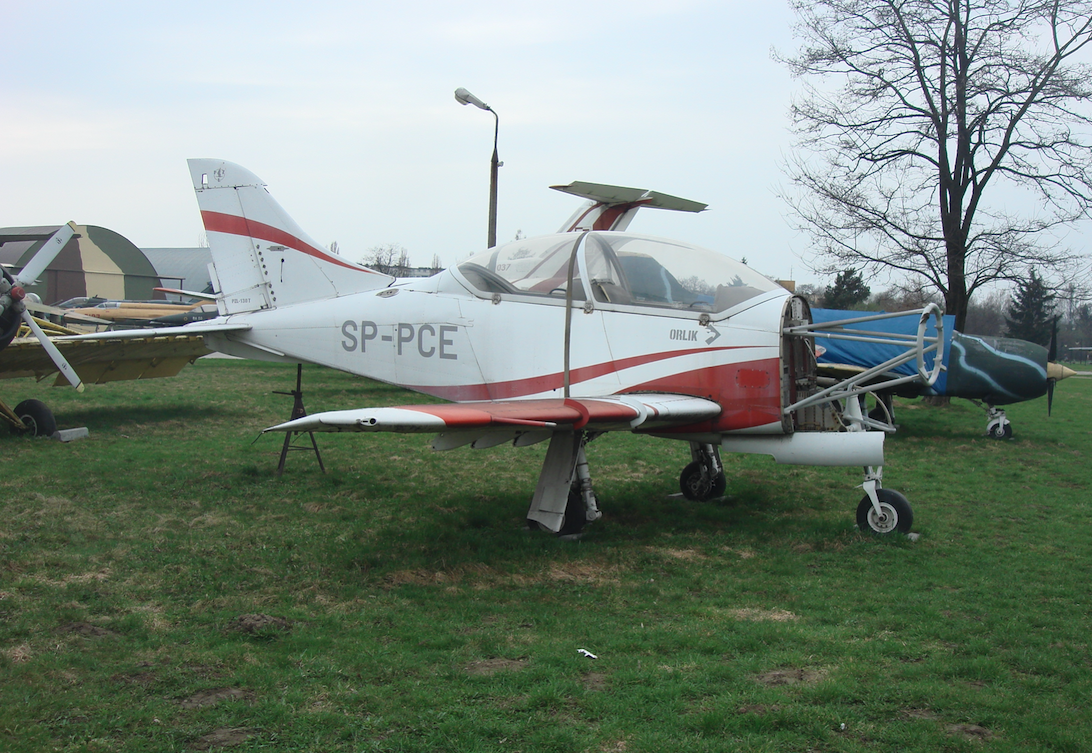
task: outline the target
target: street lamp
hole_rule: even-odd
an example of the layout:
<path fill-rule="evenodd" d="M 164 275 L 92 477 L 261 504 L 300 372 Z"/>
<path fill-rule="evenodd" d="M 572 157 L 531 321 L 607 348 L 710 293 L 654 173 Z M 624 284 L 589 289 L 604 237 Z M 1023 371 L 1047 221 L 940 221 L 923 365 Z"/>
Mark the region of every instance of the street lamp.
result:
<path fill-rule="evenodd" d="M 497 143 L 499 131 L 499 118 L 493 109 L 464 88 L 460 87 L 454 93 L 456 100 L 463 105 L 472 104 L 480 109 L 490 112 L 495 116 L 494 148 L 491 162 L 488 230 L 488 248 L 496 246 L 497 181 L 500 163 L 498 158 Z"/>

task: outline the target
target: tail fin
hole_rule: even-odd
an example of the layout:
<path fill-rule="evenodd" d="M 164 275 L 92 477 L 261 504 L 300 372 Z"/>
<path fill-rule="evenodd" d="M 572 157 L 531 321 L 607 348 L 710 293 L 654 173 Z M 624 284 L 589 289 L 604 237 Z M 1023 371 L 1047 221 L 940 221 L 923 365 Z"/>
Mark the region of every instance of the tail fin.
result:
<path fill-rule="evenodd" d="M 272 308 L 386 287 L 394 278 L 344 260 L 324 250 L 301 230 L 273 198 L 258 177 L 241 166 L 221 160 L 191 159 L 188 164 L 211 251 L 217 286 L 222 296 L 218 303 L 222 315 Z"/>
<path fill-rule="evenodd" d="M 667 209 L 677 211 L 700 212 L 707 208 L 706 204 L 648 190 L 584 182 L 574 182 L 564 186 L 551 186 L 552 189 L 590 200 L 576 211 L 558 232 L 573 232 L 585 230 L 610 230 L 621 231 L 626 229 L 639 209 L 643 207 Z"/>

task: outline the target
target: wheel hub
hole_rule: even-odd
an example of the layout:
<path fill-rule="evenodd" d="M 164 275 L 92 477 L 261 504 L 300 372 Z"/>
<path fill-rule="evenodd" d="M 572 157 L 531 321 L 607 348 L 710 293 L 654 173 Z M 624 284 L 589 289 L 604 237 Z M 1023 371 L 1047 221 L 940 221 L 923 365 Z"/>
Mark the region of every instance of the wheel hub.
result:
<path fill-rule="evenodd" d="M 886 533 L 896 529 L 898 522 L 898 515 L 889 504 L 880 502 L 880 512 L 877 512 L 874 507 L 868 514 L 870 526 L 876 531 L 880 533 Z"/>

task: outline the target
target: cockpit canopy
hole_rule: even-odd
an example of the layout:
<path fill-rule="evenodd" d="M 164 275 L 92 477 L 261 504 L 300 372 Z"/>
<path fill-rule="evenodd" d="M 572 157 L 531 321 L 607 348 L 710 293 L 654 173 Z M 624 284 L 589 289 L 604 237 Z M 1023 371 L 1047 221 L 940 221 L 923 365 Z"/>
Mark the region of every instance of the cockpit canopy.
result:
<path fill-rule="evenodd" d="M 587 286 L 597 302 L 610 304 L 657 307 L 711 313 L 724 311 L 760 294 L 780 289 L 777 284 L 738 261 L 707 249 L 664 239 L 614 232 L 593 232 L 581 235 L 570 233 L 519 240 L 481 252 L 459 265 L 459 271 L 474 288 L 486 294 L 510 294 L 566 298 L 569 263 L 575 243 L 580 242 L 573 274 L 572 299 L 585 300 Z"/>

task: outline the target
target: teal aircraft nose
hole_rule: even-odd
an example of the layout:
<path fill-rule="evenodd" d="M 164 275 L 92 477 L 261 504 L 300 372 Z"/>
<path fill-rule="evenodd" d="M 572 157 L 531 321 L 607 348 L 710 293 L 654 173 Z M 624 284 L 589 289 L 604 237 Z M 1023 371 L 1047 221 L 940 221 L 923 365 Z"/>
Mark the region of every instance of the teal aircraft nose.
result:
<path fill-rule="evenodd" d="M 1032 399 L 1046 394 L 1048 383 L 1048 352 L 1046 348 L 1024 340 L 1005 338 L 972 336 L 956 332 L 953 336 L 947 370 L 947 393 L 984 401 L 990 405 L 1005 405 Z"/>

